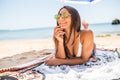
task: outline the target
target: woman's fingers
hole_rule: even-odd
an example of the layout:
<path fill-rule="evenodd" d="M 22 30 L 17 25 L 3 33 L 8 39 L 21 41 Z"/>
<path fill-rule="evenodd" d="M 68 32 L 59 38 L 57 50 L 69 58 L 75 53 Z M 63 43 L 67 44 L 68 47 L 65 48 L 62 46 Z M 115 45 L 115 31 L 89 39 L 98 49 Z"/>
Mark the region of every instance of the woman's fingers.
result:
<path fill-rule="evenodd" d="M 59 31 L 55 33 L 55 37 L 59 37 L 63 38 L 63 35 L 66 33 L 62 31 Z"/>
<path fill-rule="evenodd" d="M 62 28 L 61 28 L 58 26 L 54 28 L 54 36 L 57 37 L 62 37 L 65 33 Z"/>
<path fill-rule="evenodd" d="M 63 28 L 57 27 L 54 28 L 54 33 L 58 32 L 59 31 L 63 31 Z"/>

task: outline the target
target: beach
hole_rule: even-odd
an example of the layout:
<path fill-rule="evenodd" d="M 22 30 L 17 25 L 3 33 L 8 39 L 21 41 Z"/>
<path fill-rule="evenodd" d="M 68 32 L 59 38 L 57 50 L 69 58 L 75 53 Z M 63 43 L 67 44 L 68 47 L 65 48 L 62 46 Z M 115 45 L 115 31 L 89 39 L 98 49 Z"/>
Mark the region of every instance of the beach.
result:
<path fill-rule="evenodd" d="M 41 55 L 44 54 L 42 51 L 47 52 L 45 51 L 51 52 L 49 51 L 54 49 L 54 47 L 53 40 L 51 39 L 39 39 L 37 40 L 20 40 L 4 41 L 0 41 L 0 68 L 7 68 L 9 67 L 18 65 L 26 63 L 37 59 L 44 56 Z"/>
<path fill-rule="evenodd" d="M 18 40 L 4 41 L 0 41 L 0 68 L 7 68 L 13 66 L 19 65 L 22 64 L 35 60 L 44 56 L 50 53 L 54 52 L 54 46 L 53 39 L 37 39 L 35 40 Z M 97 46 L 97 48 L 102 48 L 111 49 L 115 50 L 113 49 L 118 48 L 119 52 L 120 50 L 120 36 L 115 35 L 113 36 L 99 37 L 95 37 L 94 40 Z"/>

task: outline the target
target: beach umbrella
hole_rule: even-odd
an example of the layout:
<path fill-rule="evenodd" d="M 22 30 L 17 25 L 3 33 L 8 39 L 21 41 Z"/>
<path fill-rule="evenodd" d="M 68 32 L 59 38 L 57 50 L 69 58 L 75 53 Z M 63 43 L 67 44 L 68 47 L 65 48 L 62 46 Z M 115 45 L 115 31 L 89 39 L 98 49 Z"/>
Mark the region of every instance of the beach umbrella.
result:
<path fill-rule="evenodd" d="M 64 3 L 68 3 L 77 4 L 95 4 L 99 2 L 100 1 L 102 0 L 57 0 L 62 2 L 62 5 L 64 5 Z"/>

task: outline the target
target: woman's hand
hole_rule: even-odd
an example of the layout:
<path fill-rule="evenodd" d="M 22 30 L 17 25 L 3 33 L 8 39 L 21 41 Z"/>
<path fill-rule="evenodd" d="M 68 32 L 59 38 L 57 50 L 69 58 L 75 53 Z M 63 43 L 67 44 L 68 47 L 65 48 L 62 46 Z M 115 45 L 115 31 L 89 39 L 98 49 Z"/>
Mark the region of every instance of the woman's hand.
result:
<path fill-rule="evenodd" d="M 60 59 L 54 58 L 49 58 L 51 59 L 47 59 L 45 62 L 45 64 L 51 66 L 55 66 L 60 65 Z"/>
<path fill-rule="evenodd" d="M 54 29 L 54 37 L 59 41 L 57 42 L 63 43 L 63 37 L 65 33 L 63 30 L 64 29 L 58 26 L 57 25 Z"/>

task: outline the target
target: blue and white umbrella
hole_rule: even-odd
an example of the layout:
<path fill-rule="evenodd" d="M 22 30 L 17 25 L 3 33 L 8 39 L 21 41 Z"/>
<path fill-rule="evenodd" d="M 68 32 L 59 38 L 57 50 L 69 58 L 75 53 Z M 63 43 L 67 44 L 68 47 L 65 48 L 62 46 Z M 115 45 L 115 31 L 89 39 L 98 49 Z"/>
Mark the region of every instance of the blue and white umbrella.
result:
<path fill-rule="evenodd" d="M 62 4 L 67 3 L 80 4 L 95 4 L 99 2 L 100 1 L 102 0 L 57 0 L 62 2 Z"/>

